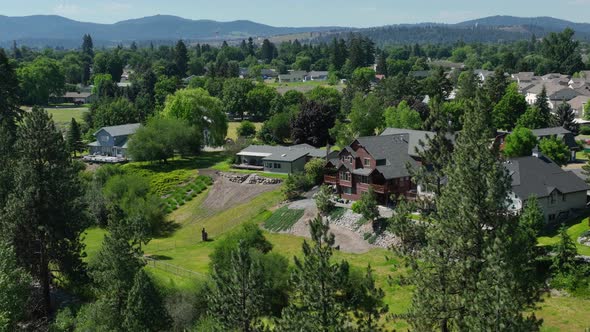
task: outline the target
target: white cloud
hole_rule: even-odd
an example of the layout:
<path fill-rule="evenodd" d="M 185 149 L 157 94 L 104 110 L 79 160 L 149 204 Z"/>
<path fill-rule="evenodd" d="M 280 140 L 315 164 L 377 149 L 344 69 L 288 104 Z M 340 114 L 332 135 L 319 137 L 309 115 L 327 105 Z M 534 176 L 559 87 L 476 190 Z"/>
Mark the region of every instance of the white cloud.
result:
<path fill-rule="evenodd" d="M 57 4 L 53 9 L 53 13 L 58 15 L 65 16 L 77 16 L 83 13 L 84 9 L 81 7 L 75 4 L 71 4 L 67 2 L 63 1 L 62 2 Z"/>

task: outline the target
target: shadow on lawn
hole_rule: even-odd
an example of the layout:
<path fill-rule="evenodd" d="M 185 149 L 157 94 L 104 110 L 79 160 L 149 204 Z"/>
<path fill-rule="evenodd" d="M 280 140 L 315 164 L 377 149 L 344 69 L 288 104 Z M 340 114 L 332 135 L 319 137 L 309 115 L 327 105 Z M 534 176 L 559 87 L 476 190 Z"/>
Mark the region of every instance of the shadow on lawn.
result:
<path fill-rule="evenodd" d="M 210 168 L 220 162 L 224 161 L 225 157 L 222 152 L 202 152 L 197 156 L 173 159 L 165 163 L 161 162 L 147 162 L 139 164 L 135 163 L 133 167 L 142 168 L 154 172 L 169 172 L 177 170 L 184 170 L 205 169 Z"/>
<path fill-rule="evenodd" d="M 566 219 L 568 220 L 554 222 L 546 225 L 544 227 L 541 231 L 539 236 L 544 237 L 553 237 L 557 236 L 562 225 L 565 225 L 566 228 L 569 228 L 574 225 L 581 223 L 582 221 L 590 216 L 590 211 L 584 211 L 581 215 L 574 218 Z"/>
<path fill-rule="evenodd" d="M 154 235 L 155 238 L 166 238 L 172 236 L 180 227 L 181 229 L 181 225 L 172 220 L 168 221 L 165 221 L 160 227 Z"/>
<path fill-rule="evenodd" d="M 172 260 L 172 258 L 168 256 L 162 255 L 150 255 L 149 257 L 154 260 L 162 261 L 167 260 Z"/>

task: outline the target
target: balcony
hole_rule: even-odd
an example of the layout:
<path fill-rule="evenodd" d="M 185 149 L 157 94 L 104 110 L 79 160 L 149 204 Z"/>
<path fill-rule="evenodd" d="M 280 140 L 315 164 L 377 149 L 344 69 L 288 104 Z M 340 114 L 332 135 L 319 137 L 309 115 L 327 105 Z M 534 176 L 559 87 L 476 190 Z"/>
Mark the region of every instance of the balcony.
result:
<path fill-rule="evenodd" d="M 377 193 L 385 194 L 387 189 L 385 185 L 381 185 L 373 184 L 371 186 L 373 190 Z"/>
<path fill-rule="evenodd" d="M 329 184 L 338 184 L 339 181 L 338 176 L 326 175 L 324 175 L 324 183 Z"/>

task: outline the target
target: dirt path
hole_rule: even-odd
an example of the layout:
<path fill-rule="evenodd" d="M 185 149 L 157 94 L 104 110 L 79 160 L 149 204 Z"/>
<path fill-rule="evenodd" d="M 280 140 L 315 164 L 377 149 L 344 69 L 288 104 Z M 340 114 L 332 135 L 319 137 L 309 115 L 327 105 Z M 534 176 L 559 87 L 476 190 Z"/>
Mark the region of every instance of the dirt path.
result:
<path fill-rule="evenodd" d="M 250 201 L 255 197 L 263 193 L 274 190 L 280 187 L 280 184 L 261 184 L 235 183 L 224 177 L 218 175 L 215 171 L 207 170 L 199 170 L 200 174 L 212 176 L 214 180 L 214 182 L 202 206 L 207 209 L 218 211 L 223 210 Z"/>
<path fill-rule="evenodd" d="M 339 247 L 341 251 L 349 253 L 365 253 L 376 247 L 364 240 L 360 234 L 338 225 L 330 224 L 330 232 L 334 234 L 335 238 L 335 245 Z M 289 208 L 305 210 L 303 217 L 286 233 L 303 237 L 310 238 L 309 222 L 317 216 L 317 208 L 313 199 L 305 199 L 290 204 Z"/>

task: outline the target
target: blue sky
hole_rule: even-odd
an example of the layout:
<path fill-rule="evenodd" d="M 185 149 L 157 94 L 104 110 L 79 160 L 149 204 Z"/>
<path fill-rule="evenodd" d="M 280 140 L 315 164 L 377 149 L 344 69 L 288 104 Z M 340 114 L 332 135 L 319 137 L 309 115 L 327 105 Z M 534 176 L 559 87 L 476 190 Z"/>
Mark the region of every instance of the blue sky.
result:
<path fill-rule="evenodd" d="M 130 18 L 135 18 L 159 14 L 170 14 L 192 19 L 210 19 L 223 21 L 246 19 L 276 26 L 326 26 L 330 25 L 363 27 L 402 23 L 435 22 L 454 23 L 470 19 L 493 15 L 536 16 L 551 16 L 578 22 L 589 22 L 590 0 L 425 0 L 237 0 L 42 0 L 0 0 L 0 15 L 21 16 L 37 14 L 55 14 L 78 20 L 102 23 L 111 23 Z"/>

